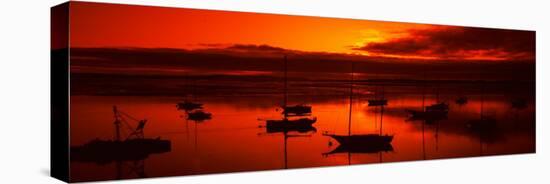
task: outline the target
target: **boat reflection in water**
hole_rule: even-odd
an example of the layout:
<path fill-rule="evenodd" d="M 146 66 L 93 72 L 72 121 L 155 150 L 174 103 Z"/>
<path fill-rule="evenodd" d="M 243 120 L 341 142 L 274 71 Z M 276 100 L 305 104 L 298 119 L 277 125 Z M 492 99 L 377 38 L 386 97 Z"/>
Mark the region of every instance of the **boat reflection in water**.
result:
<path fill-rule="evenodd" d="M 288 169 L 288 164 L 287 141 L 289 138 L 306 137 L 311 137 L 312 134 L 316 133 L 317 129 L 311 125 L 314 123 L 308 123 L 310 122 L 296 124 L 289 126 L 278 126 L 278 124 L 272 124 L 272 126 L 266 126 L 269 125 L 269 119 L 265 127 L 266 129 L 266 134 L 276 134 L 280 133 L 283 134 L 284 144 L 284 169 Z M 294 122 L 290 121 L 289 120 L 288 125 L 289 125 Z"/>
<path fill-rule="evenodd" d="M 287 169 L 288 168 L 287 147 L 287 142 L 288 138 L 299 137 L 309 137 L 316 132 L 316 128 L 312 125 L 317 121 L 317 117 L 311 117 L 311 106 L 301 104 L 292 106 L 288 106 L 287 79 L 287 57 L 285 54 L 284 59 L 284 90 L 283 94 L 284 98 L 282 108 L 283 109 L 282 114 L 283 115 L 282 119 L 274 119 L 266 120 L 265 123 L 266 134 L 273 134 L 282 133 L 284 140 L 284 168 Z"/>
<path fill-rule="evenodd" d="M 212 119 L 212 114 L 208 112 L 206 112 L 202 110 L 193 110 L 195 111 L 187 112 L 187 119 L 190 120 L 197 122 L 203 122 L 203 121 Z"/>
<path fill-rule="evenodd" d="M 495 142 L 500 139 L 501 139 L 499 134 L 497 122 L 496 118 L 492 115 L 487 115 L 484 110 L 485 92 L 484 87 L 482 82 L 481 84 L 480 102 L 479 113 L 479 119 L 474 119 L 467 122 L 466 126 L 470 132 L 470 133 L 478 135 L 479 143 L 479 155 L 483 157 L 483 149 L 484 143 L 491 143 Z"/>
<path fill-rule="evenodd" d="M 151 138 L 145 138 L 144 131 L 147 120 L 138 120 L 124 112 L 118 110 L 116 106 L 113 106 L 113 110 L 115 119 L 114 123 L 115 127 L 115 140 L 105 140 L 95 139 L 83 145 L 71 147 L 71 161 L 80 162 L 88 162 L 103 165 L 115 162 L 116 164 L 116 178 L 120 180 L 123 176 L 123 169 L 124 165 L 129 166 L 130 170 L 134 172 L 137 177 L 147 177 L 144 170 L 145 160 L 149 155 L 163 153 L 171 151 L 171 142 L 168 140 L 163 140 L 158 137 L 153 139 Z M 123 139 L 121 132 L 122 127 L 132 132 Z M 137 128 L 133 128 L 126 119 L 131 120 L 138 122 Z M 129 164 L 125 164 L 125 162 L 129 162 Z"/>
<path fill-rule="evenodd" d="M 312 118 L 308 117 L 290 118 L 287 113 L 283 113 L 283 118 L 279 120 L 266 120 L 265 127 L 267 134 L 273 134 L 282 133 L 284 138 L 284 168 L 286 169 L 288 168 L 287 149 L 287 139 L 294 137 L 309 137 L 317 130 L 312 126 L 317 120 L 316 116 Z"/>

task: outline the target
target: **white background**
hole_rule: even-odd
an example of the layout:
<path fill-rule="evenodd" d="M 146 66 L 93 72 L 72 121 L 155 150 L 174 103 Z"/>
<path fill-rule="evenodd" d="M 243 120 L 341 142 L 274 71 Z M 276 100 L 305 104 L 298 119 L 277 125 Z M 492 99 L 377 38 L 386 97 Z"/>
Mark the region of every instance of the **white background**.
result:
<path fill-rule="evenodd" d="M 277 183 L 421 183 L 549 183 L 550 165 L 548 142 L 549 138 L 549 110 L 548 84 L 545 80 L 549 78 L 549 38 L 550 6 L 543 0 L 488 1 L 474 0 L 447 1 L 437 0 L 424 1 L 420 0 L 373 0 L 332 0 L 328 1 L 314 0 L 176 0 L 102 0 L 102 2 L 110 2 L 198 8 L 307 15 L 394 21 L 520 29 L 537 30 L 537 154 L 409 162 L 368 165 L 256 172 L 148 179 L 129 180 L 119 183 Z M 60 0 L 12 1 L 3 0 L 0 9 L 0 162 L 0 183 L 63 183 L 55 179 L 49 177 L 49 17 L 49 7 L 64 2 Z"/>

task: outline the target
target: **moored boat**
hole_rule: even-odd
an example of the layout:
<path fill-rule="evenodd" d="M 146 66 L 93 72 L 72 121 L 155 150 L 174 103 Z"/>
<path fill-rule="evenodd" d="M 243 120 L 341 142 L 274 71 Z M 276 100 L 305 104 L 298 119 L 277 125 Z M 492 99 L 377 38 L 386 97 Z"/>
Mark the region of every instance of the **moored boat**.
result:
<path fill-rule="evenodd" d="M 115 140 L 107 140 L 95 139 L 82 145 L 76 146 L 71 146 L 70 151 L 70 157 L 71 161 L 86 162 L 92 162 L 101 164 L 105 164 L 116 161 L 136 161 L 145 159 L 151 154 L 168 152 L 171 151 L 171 141 L 167 140 L 163 140 L 159 137 L 155 138 L 145 138 L 143 131 L 147 120 L 142 120 L 138 121 L 138 125 L 134 130 L 129 124 L 124 117 L 128 117 L 128 119 L 137 120 L 125 113 L 118 110 L 116 106 L 114 106 L 113 111 L 115 115 Z M 120 129 L 125 125 L 132 132 L 124 139 L 122 139 Z"/>

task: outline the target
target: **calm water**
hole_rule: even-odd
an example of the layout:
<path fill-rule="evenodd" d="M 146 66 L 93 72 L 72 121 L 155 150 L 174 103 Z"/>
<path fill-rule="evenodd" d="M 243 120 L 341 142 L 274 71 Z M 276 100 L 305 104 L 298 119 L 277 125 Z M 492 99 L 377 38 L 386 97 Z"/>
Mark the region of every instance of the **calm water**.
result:
<path fill-rule="evenodd" d="M 351 134 L 379 133 L 380 129 L 380 120 L 382 120 L 382 133 L 395 136 L 392 142 L 393 151 L 376 153 L 350 153 L 326 154 L 337 147 L 338 143 L 327 136 L 322 136 L 324 132 L 348 134 L 349 97 L 344 93 L 339 96 L 326 96 L 311 94 L 304 96 L 293 95 L 289 97 L 290 104 L 307 103 L 313 107 L 312 116 L 317 117 L 317 122 L 313 125 L 317 130 L 307 133 L 289 132 L 288 135 L 302 135 L 287 137 L 281 133 L 267 133 L 263 126 L 266 119 L 281 119 L 281 113 L 277 109 L 282 100 L 280 95 L 267 94 L 263 95 L 197 96 L 195 100 L 204 103 L 204 110 L 212 114 L 212 119 L 202 122 L 187 121 L 185 113 L 177 110 L 176 103 L 181 101 L 184 97 L 148 96 L 71 96 L 71 146 L 81 145 L 94 139 L 113 139 L 114 131 L 112 106 L 116 105 L 119 109 L 139 119 L 148 119 L 144 134 L 151 138 L 160 137 L 171 141 L 171 152 L 151 154 L 145 160 L 106 164 L 71 162 L 71 177 L 76 181 L 127 178 L 184 175 L 244 171 L 373 163 L 445 158 L 524 153 L 535 152 L 535 120 L 534 99 L 527 98 L 527 107 L 520 109 L 511 108 L 510 98 L 516 98 L 506 93 L 489 93 L 485 94 L 473 93 L 462 94 L 452 90 L 442 90 L 438 96 L 432 91 L 427 93 L 420 90 L 399 93 L 400 89 L 387 87 L 385 96 L 388 100 L 388 104 L 384 109 L 383 117 L 380 108 L 369 107 L 366 99 L 372 98 L 373 90 L 359 89 L 355 91 L 351 116 L 352 121 Z M 426 106 L 435 103 L 437 99 L 450 103 L 450 110 L 447 119 L 428 124 L 421 121 L 408 121 L 409 115 L 406 110 L 422 110 L 422 97 L 424 93 Z M 468 121 L 479 119 L 482 105 L 484 115 L 494 117 L 497 121 L 497 125 L 480 133 L 467 128 Z M 459 95 L 468 97 L 468 103 L 464 105 L 456 105 L 455 100 Z M 117 170 L 117 164 L 122 165 L 122 170 Z"/>

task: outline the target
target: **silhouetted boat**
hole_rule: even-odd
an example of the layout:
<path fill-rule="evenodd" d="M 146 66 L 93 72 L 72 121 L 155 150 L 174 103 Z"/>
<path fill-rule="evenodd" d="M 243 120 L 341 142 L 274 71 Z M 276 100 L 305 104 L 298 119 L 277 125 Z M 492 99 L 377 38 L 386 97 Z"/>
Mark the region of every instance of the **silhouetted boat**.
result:
<path fill-rule="evenodd" d="M 212 114 L 208 112 L 206 112 L 202 110 L 193 110 L 195 111 L 188 112 L 187 115 L 187 119 L 199 122 L 207 120 L 210 120 L 212 118 Z"/>
<path fill-rule="evenodd" d="M 382 88 L 382 91 L 381 96 L 377 97 L 376 96 L 378 95 L 378 91 L 376 88 L 375 99 L 372 99 L 368 100 L 368 106 L 386 106 L 388 101 L 388 100 L 384 98 L 384 88 Z"/>
<path fill-rule="evenodd" d="M 357 135 L 348 136 L 328 134 L 324 134 L 325 136 L 329 136 L 331 137 L 340 143 L 337 148 L 334 149 L 327 153 L 324 153 L 325 156 L 330 154 L 343 153 L 371 153 L 388 152 L 393 151 L 393 147 L 391 143 L 393 136 L 385 135 L 387 136 L 381 136 L 377 134 Z"/>
<path fill-rule="evenodd" d="M 387 105 L 387 100 L 385 99 L 378 99 L 376 100 L 368 100 L 368 106 L 383 106 Z"/>
<path fill-rule="evenodd" d="M 314 124 L 317 120 L 316 116 L 315 118 L 304 118 L 292 119 L 284 118 L 280 120 L 266 120 L 266 128 L 268 132 L 274 132 L 291 131 L 306 132 L 312 130 L 312 124 Z"/>
<path fill-rule="evenodd" d="M 154 139 L 144 137 L 143 130 L 147 121 L 145 120 L 139 120 L 137 128 L 133 129 L 123 117 L 128 117 L 129 119 L 136 120 L 136 119 L 123 112 L 117 110 L 116 106 L 114 106 L 113 111 L 115 115 L 115 140 L 105 140 L 95 139 L 83 145 L 71 147 L 70 158 L 72 161 L 85 162 L 90 162 L 104 164 L 116 161 L 136 161 L 145 159 L 151 154 L 158 153 L 162 153 L 171 151 L 171 142 L 168 140 L 162 140 L 158 137 Z M 125 139 L 121 139 L 120 128 L 121 130 L 121 125 L 125 125 L 132 133 L 128 135 Z"/>
<path fill-rule="evenodd" d="M 288 75 L 287 77 L 288 65 L 287 57 L 285 54 L 284 59 L 284 90 L 283 88 L 284 94 L 284 103 L 282 106 L 283 111 L 281 112 L 287 116 L 306 116 L 311 114 L 312 112 L 312 107 L 308 105 L 303 104 L 293 105 L 288 105 L 288 96 L 287 92 L 288 84 Z"/>
<path fill-rule="evenodd" d="M 468 103 L 468 101 L 467 97 L 463 96 L 460 97 L 455 100 L 455 103 L 459 105 L 463 105 L 467 103 Z"/>
<path fill-rule="evenodd" d="M 333 153 L 345 152 L 352 153 L 350 152 L 359 153 L 375 153 L 383 151 L 389 151 L 394 150 L 390 143 L 393 139 L 393 135 L 382 135 L 382 128 L 383 106 L 381 106 L 381 113 L 380 130 L 379 134 L 361 134 L 351 135 L 351 119 L 353 99 L 353 63 L 352 65 L 351 79 L 352 83 L 350 85 L 349 111 L 348 118 L 348 135 L 342 135 L 330 134 L 326 132 L 322 135 L 331 137 L 339 143 L 339 146 L 335 149 L 328 153 L 322 154 L 325 155 Z"/>
<path fill-rule="evenodd" d="M 284 106 L 283 108 L 283 112 L 281 113 L 284 113 L 288 115 L 301 116 L 308 115 L 312 113 L 311 106 L 300 104 L 299 105 L 289 106 Z"/>
<path fill-rule="evenodd" d="M 425 106 L 425 102 L 426 96 L 425 92 L 426 84 L 423 84 L 422 97 L 422 110 L 412 110 L 408 109 L 406 110 L 410 115 L 410 117 L 405 121 L 422 121 L 427 124 L 432 124 L 440 120 L 442 120 L 447 119 L 449 107 L 448 103 L 440 102 L 429 106 Z M 436 94 L 436 101 L 439 101 L 439 91 L 437 91 Z M 426 74 L 424 72 L 424 78 Z"/>
<path fill-rule="evenodd" d="M 71 147 L 71 161 L 90 162 L 104 164 L 116 161 L 129 161 L 142 160 L 146 158 L 151 154 L 169 152 L 171 149 L 171 143 L 167 140 L 162 140 L 159 138 L 154 139 L 132 139 L 123 141 L 101 140 L 93 140 L 83 145 Z"/>
<path fill-rule="evenodd" d="M 282 109 L 283 107 L 283 118 L 274 120 L 266 120 L 266 128 L 269 130 L 281 131 L 294 129 L 299 130 L 305 130 L 311 128 L 313 124 L 317 121 L 316 117 L 311 118 L 309 117 L 305 117 L 289 119 L 289 116 L 307 116 L 311 115 L 311 106 L 301 105 L 287 106 L 287 58 L 285 54 L 284 59 L 285 63 L 284 80 L 285 78 L 284 85 L 284 99 Z"/>
<path fill-rule="evenodd" d="M 338 135 L 325 133 L 323 135 L 331 137 L 337 141 L 341 144 L 346 145 L 364 145 L 362 146 L 369 145 L 384 145 L 390 143 L 393 139 L 393 135 L 384 135 L 382 136 L 378 134 L 374 134 L 352 135 L 351 136 L 345 135 Z"/>
<path fill-rule="evenodd" d="M 189 101 L 186 100 L 182 102 L 180 102 L 175 106 L 179 109 L 177 110 L 193 111 L 191 110 L 203 109 L 203 104 Z"/>

